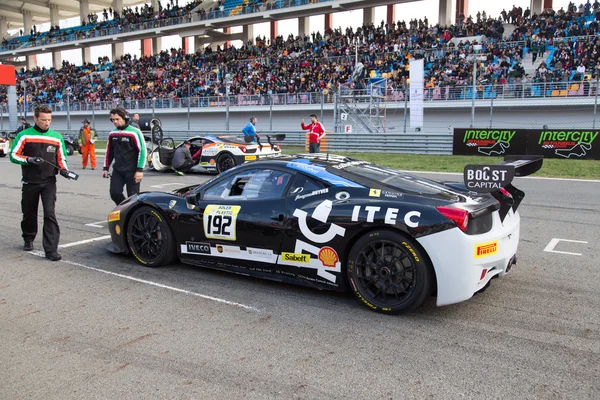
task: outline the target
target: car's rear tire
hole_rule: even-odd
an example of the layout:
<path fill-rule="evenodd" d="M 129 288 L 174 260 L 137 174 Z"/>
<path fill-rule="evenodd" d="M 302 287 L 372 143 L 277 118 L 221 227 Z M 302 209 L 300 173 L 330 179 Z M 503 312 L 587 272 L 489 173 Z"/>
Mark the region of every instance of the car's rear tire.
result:
<path fill-rule="evenodd" d="M 349 254 L 347 268 L 347 274 L 351 288 L 358 299 L 370 308 L 378 312 L 389 314 L 395 314 L 411 310 L 421 305 L 431 293 L 433 276 L 432 268 L 429 261 L 412 239 L 402 233 L 380 230 L 368 233 L 359 239 L 352 248 Z"/>
<path fill-rule="evenodd" d="M 128 222 L 127 231 L 127 240 L 129 249 L 136 259 L 143 265 L 149 267 L 157 267 L 171 263 L 176 257 L 176 240 L 169 226 L 164 218 L 156 209 L 149 207 L 141 207 L 135 211 Z"/>
<path fill-rule="evenodd" d="M 220 155 L 217 160 L 217 173 L 221 173 L 236 166 L 235 160 L 232 155 L 228 153 L 223 153 L 225 154 Z"/>

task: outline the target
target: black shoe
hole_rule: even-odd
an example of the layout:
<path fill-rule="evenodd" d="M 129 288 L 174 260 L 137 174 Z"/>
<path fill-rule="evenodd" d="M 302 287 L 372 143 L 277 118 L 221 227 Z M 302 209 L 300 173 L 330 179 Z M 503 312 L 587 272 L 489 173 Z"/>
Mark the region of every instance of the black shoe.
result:
<path fill-rule="evenodd" d="M 27 241 L 27 239 L 24 243 L 23 250 L 26 251 L 32 251 L 34 249 L 33 242 L 34 241 Z"/>
<path fill-rule="evenodd" d="M 58 261 L 62 259 L 62 257 L 59 253 L 55 252 L 51 252 L 53 253 L 46 253 L 45 257 L 51 261 Z"/>

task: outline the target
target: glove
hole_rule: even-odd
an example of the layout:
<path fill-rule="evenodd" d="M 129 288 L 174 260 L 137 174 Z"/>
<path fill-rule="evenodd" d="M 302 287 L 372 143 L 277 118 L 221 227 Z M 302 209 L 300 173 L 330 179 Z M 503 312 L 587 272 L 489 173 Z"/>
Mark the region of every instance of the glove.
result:
<path fill-rule="evenodd" d="M 40 157 L 28 157 L 26 161 L 27 161 L 28 164 L 35 165 L 39 165 L 43 163 L 43 159 Z"/>
<path fill-rule="evenodd" d="M 68 179 L 74 180 L 78 180 L 79 176 L 79 175 L 74 172 L 64 169 L 63 169 L 59 171 L 60 175 Z"/>

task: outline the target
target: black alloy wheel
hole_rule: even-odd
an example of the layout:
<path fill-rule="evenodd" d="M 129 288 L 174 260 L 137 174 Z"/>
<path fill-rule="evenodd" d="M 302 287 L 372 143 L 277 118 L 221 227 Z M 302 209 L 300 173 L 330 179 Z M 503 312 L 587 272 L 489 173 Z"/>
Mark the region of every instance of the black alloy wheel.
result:
<path fill-rule="evenodd" d="M 176 255 L 175 243 L 175 239 L 171 230 L 164 218 L 158 211 L 150 207 L 142 207 L 134 212 L 128 224 L 127 233 L 128 244 L 131 252 L 138 261 L 142 264 L 149 267 L 157 267 L 168 264 L 173 261 Z"/>
<path fill-rule="evenodd" d="M 433 272 L 429 262 L 412 240 L 403 234 L 387 231 L 376 231 L 368 234 L 359 239 L 353 247 L 349 254 L 347 271 L 350 285 L 357 298 L 370 308 L 378 312 L 390 314 L 395 314 L 413 309 L 422 304 L 426 297 L 431 294 Z"/>
<path fill-rule="evenodd" d="M 227 153 L 220 155 L 218 159 L 217 160 L 217 169 L 218 173 L 221 173 L 227 170 L 232 168 L 236 165 L 233 156 L 230 154 Z"/>

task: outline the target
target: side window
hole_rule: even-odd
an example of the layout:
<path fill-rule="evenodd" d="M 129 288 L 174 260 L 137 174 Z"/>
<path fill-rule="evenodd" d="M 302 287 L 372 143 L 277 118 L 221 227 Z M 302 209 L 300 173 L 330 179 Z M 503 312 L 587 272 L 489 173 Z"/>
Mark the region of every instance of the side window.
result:
<path fill-rule="evenodd" d="M 282 197 L 292 175 L 286 172 L 274 170 L 246 170 L 217 183 L 205 191 L 203 198 L 205 200 L 209 200 L 244 199 L 248 200 L 261 199 L 272 199 Z"/>
<path fill-rule="evenodd" d="M 301 193 L 309 193 L 318 190 L 326 188 L 324 184 L 309 177 L 300 173 L 296 175 L 296 176 L 289 191 L 290 195 L 297 195 Z"/>
<path fill-rule="evenodd" d="M 226 198 L 229 194 L 233 179 L 234 178 L 230 178 L 217 183 L 205 191 L 203 196 L 203 200 L 218 200 Z"/>

